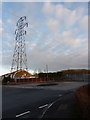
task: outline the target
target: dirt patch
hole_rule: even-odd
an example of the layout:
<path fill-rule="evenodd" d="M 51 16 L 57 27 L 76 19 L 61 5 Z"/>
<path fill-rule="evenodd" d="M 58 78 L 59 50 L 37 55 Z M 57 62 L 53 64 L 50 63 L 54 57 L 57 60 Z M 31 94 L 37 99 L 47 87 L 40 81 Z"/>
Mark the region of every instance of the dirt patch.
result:
<path fill-rule="evenodd" d="M 90 118 L 90 98 L 89 94 L 90 84 L 83 86 L 78 89 L 75 94 L 77 99 L 77 102 L 79 109 L 81 113 L 82 118 Z"/>

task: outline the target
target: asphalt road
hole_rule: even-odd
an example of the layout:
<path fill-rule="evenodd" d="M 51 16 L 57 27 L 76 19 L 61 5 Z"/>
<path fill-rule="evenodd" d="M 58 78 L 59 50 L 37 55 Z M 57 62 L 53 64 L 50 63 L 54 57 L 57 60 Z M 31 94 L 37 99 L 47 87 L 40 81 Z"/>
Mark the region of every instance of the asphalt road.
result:
<path fill-rule="evenodd" d="M 60 107 L 59 106 L 59 105 L 61 106 L 59 116 L 61 112 L 64 118 L 64 114 L 68 114 L 70 117 L 71 115 L 67 113 L 68 109 L 71 108 L 70 111 L 72 111 L 73 107 L 69 107 L 72 106 L 71 103 L 73 104 L 75 100 L 73 95 L 72 94 L 77 88 L 87 83 L 64 82 L 57 85 L 53 86 L 37 86 L 37 84 L 33 84 L 10 86 L 3 86 L 2 89 L 2 118 L 42 118 L 44 116 L 52 116 L 53 113 L 55 113 L 56 106 Z M 56 112 L 55 116 L 59 115 L 57 113 L 59 112 Z M 59 100 L 59 102 L 58 103 L 55 101 Z M 63 108 L 64 108 L 65 108 L 64 111 Z M 63 110 L 63 113 L 61 111 Z M 53 109 L 53 112 L 50 111 L 52 111 Z M 68 102 L 69 100 L 69 104 Z M 67 96 L 68 95 L 70 96 Z M 65 96 L 67 97 L 64 97 Z M 72 102 L 73 100 L 73 103 Z M 50 107 L 50 110 L 49 109 Z"/>
<path fill-rule="evenodd" d="M 40 118 L 47 106 L 51 105 L 51 103 L 67 93 L 71 92 L 69 91 L 53 90 L 49 90 L 37 89 L 29 88 L 31 89 L 27 88 L 29 89 L 23 88 L 3 87 L 2 92 L 2 118 L 16 118 L 14 117 L 21 118 Z"/>
<path fill-rule="evenodd" d="M 42 120 L 44 119 L 53 118 L 60 118 L 58 119 L 62 118 L 60 119 L 65 118 L 70 118 L 74 119 L 75 118 L 80 119 L 81 117 L 77 104 L 77 100 L 75 96 L 75 93 L 73 92 L 68 94 L 67 94 L 55 101 L 53 105 L 52 103 L 52 106 L 47 108 L 45 112 L 44 112 L 42 116 Z"/>

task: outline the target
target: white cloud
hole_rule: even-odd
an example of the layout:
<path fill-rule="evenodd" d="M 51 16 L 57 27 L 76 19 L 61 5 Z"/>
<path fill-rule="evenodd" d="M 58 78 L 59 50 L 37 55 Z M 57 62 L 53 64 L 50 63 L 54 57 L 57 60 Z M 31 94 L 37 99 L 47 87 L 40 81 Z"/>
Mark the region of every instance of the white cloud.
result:
<path fill-rule="evenodd" d="M 48 16 L 46 17 L 53 15 L 53 14 L 55 11 L 54 5 L 52 3 L 48 2 L 47 2 L 45 4 L 44 2 L 43 12 Z"/>
<path fill-rule="evenodd" d="M 82 29 L 86 28 L 85 25 L 86 23 L 87 25 L 87 17 L 89 16 L 84 15 L 85 10 L 86 9 L 81 6 L 78 6 L 77 8 L 73 10 L 69 9 L 63 5 L 61 4 L 55 4 L 48 2 L 44 4 L 43 11 L 45 15 L 48 19 L 48 20 L 51 19 L 55 19 L 55 21 L 59 21 L 59 23 L 61 23 L 63 25 L 62 23 L 63 21 L 66 28 L 70 28 L 71 26 L 76 24 L 77 23 L 81 24 L 85 27 Z M 82 20 L 82 24 L 81 22 Z M 71 4 L 70 5 L 71 7 Z"/>
<path fill-rule="evenodd" d="M 85 30 L 84 34 L 87 34 L 87 30 L 86 32 L 85 28 L 87 29 L 88 24 L 87 20 L 87 16 L 86 16 L 82 13 L 84 13 L 84 9 L 86 8 L 82 8 L 82 6 L 79 7 L 81 8 L 77 7 L 77 9 L 71 10 L 67 8 L 63 5 L 61 4 L 45 3 L 43 9 L 44 12 L 47 20 L 48 27 L 51 31 L 51 33 L 53 29 L 54 30 L 56 31 L 52 36 L 53 39 L 53 35 L 54 36 L 54 40 L 61 39 L 62 39 L 62 40 L 64 43 L 73 47 L 78 47 L 81 43 L 82 45 L 82 42 L 83 38 L 82 40 L 75 35 L 79 33 L 78 32 L 83 30 L 84 32 Z M 54 34 L 58 33 L 56 32 L 59 32 L 59 35 L 57 34 L 55 39 L 55 35 Z M 71 26 L 77 26 L 75 27 L 77 28 L 73 27 L 71 30 Z M 80 31 L 76 31 L 76 29 L 79 30 Z M 61 32 L 63 29 L 63 33 Z M 78 26 L 75 25 L 77 24 Z M 47 15 L 49 14 L 49 16 Z M 52 15 L 53 13 L 53 17 Z M 70 5 L 71 7 L 71 4 Z M 48 16 L 48 19 L 47 17 Z"/>
<path fill-rule="evenodd" d="M 11 68 L 7 67 L 0 65 L 0 76 L 5 74 L 10 73 L 10 69 Z"/>
<path fill-rule="evenodd" d="M 26 42 L 27 43 L 26 46 L 30 48 L 28 49 L 32 49 L 30 50 L 34 49 L 36 49 L 34 48 L 38 45 L 37 44 L 33 42 L 34 43 Z"/>
<path fill-rule="evenodd" d="M 87 32 L 88 30 L 88 16 L 86 15 L 84 16 L 83 16 L 80 22 L 80 27 L 86 30 Z"/>
<path fill-rule="evenodd" d="M 75 39 L 74 34 L 73 36 L 73 32 L 69 31 L 64 31 L 62 35 L 64 44 L 67 45 L 69 45 L 69 47 L 74 47 Z"/>
<path fill-rule="evenodd" d="M 76 11 L 74 10 L 72 11 L 68 10 L 64 12 L 66 13 L 65 16 L 65 20 L 66 26 L 69 26 L 70 28 L 70 26 L 75 24 L 76 23 L 78 19 Z"/>
<path fill-rule="evenodd" d="M 47 22 L 49 28 L 51 28 L 49 29 L 55 32 L 56 31 L 59 31 L 57 30 L 61 28 L 59 28 L 60 24 L 58 20 L 53 20 L 52 19 L 48 20 L 48 24 Z"/>
<path fill-rule="evenodd" d="M 59 5 L 61 4 L 57 5 L 56 4 L 55 9 L 56 11 L 53 12 L 56 14 L 56 18 L 60 20 L 62 20 L 65 14 L 64 13 L 64 9 L 63 5 Z"/>
<path fill-rule="evenodd" d="M 32 3 L 27 5 L 27 3 L 24 4 L 25 9 L 23 9 L 21 14 L 17 12 L 18 16 L 21 15 L 25 14 L 27 17 L 27 21 L 29 22 L 29 26 L 27 31 L 26 42 L 26 46 L 28 62 L 28 68 L 33 69 L 33 70 L 36 68 L 41 68 L 41 70 L 44 70 L 46 64 L 48 64 L 49 68 L 50 71 L 54 70 L 67 69 L 67 67 L 77 67 L 81 64 L 87 64 L 87 55 L 88 51 L 87 46 L 88 42 L 86 38 L 85 37 L 87 26 L 86 28 L 87 20 L 87 15 L 86 17 L 83 13 L 84 8 L 80 8 L 78 7 L 77 9 L 71 10 L 65 7 L 64 5 L 60 4 L 55 4 L 47 2 L 48 3 L 44 3 L 43 9 L 43 13 L 41 17 L 41 21 L 38 17 L 35 17 L 35 15 L 38 16 L 38 14 L 42 12 L 41 11 L 37 12 L 38 10 L 38 4 L 36 3 Z M 11 62 L 10 64 L 11 59 L 9 59 L 10 55 L 12 58 L 13 52 L 11 56 L 11 51 L 7 51 L 14 49 L 14 45 L 15 45 L 13 41 L 15 36 L 13 36 L 7 33 L 4 33 L 4 38 L 7 40 L 3 42 L 4 46 L 3 47 L 5 50 L 3 56 L 3 64 L 4 66 L 8 64 L 8 66 L 11 66 Z M 12 24 L 12 19 L 8 19 L 7 21 L 11 26 Z M 82 33 L 83 29 L 85 32 Z M 18 22 L 16 21 L 16 19 L 14 23 Z M 30 24 L 31 22 L 32 26 Z M 76 27 L 71 27 L 74 26 Z M 10 53 L 9 55 L 7 54 Z M 38 13 L 37 15 L 36 14 L 37 13 Z M 43 16 L 44 14 L 44 18 Z M 42 32 L 41 30 L 42 28 Z M 82 54 L 83 52 L 83 56 Z M 8 58 L 8 62 L 7 60 Z"/>
<path fill-rule="evenodd" d="M 0 33 L 1 35 L 3 31 L 2 24 L 2 20 L 0 18 Z"/>
<path fill-rule="evenodd" d="M 81 43 L 81 39 L 76 38 L 76 39 L 73 44 L 74 45 L 72 46 L 77 48 Z"/>
<path fill-rule="evenodd" d="M 0 20 L 0 25 L 2 25 L 2 20 Z"/>
<path fill-rule="evenodd" d="M 2 34 L 3 28 L 1 26 L 0 30 L 0 34 Z"/>
<path fill-rule="evenodd" d="M 15 22 L 13 20 L 9 19 L 6 21 L 10 24 L 13 24 Z"/>
<path fill-rule="evenodd" d="M 3 37 L 7 39 L 12 39 L 13 37 L 13 35 L 6 32 L 3 32 Z M 7 40 L 7 42 L 8 42 L 8 41 Z"/>

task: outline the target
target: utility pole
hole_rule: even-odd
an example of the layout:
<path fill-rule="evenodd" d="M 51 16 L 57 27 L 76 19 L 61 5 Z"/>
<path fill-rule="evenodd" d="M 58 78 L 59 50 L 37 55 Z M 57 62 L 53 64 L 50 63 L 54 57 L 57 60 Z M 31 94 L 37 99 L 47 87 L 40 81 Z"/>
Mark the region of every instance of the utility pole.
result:
<path fill-rule="evenodd" d="M 20 17 L 20 18 L 17 22 L 16 27 L 17 25 L 17 29 L 15 31 L 15 47 L 13 57 L 12 63 L 11 72 L 20 70 L 25 69 L 27 70 L 28 68 L 27 69 L 27 64 L 26 49 L 25 38 L 26 32 L 25 27 L 28 27 L 28 23 L 26 21 L 26 16 L 22 16 L 24 17 Z"/>

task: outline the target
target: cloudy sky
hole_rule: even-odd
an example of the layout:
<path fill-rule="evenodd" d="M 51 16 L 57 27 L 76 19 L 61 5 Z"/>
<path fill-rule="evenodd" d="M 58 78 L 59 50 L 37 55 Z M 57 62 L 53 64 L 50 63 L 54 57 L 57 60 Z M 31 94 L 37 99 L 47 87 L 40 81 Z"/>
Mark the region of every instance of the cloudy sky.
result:
<path fill-rule="evenodd" d="M 12 64 L 12 58 L 14 50 L 15 44 L 15 35 L 16 23 L 21 16 L 25 16 L 27 17 L 27 21 L 29 24 L 28 28 L 25 30 L 27 30 L 26 43 L 26 49 L 28 64 L 28 68 L 31 73 L 31 71 L 35 71 L 44 72 L 46 69 L 46 63 L 48 66 L 49 71 L 57 71 L 65 69 L 71 69 L 75 68 L 76 69 L 87 68 L 88 66 L 88 3 L 78 2 L 3 2 L 2 5 L 2 20 L 0 15 L 0 38 L 2 32 L 2 41 L 0 41 L 0 45 L 2 48 L 0 47 L 0 56 L 2 56 L 2 69 L 0 74 L 3 74 L 9 72 Z"/>

